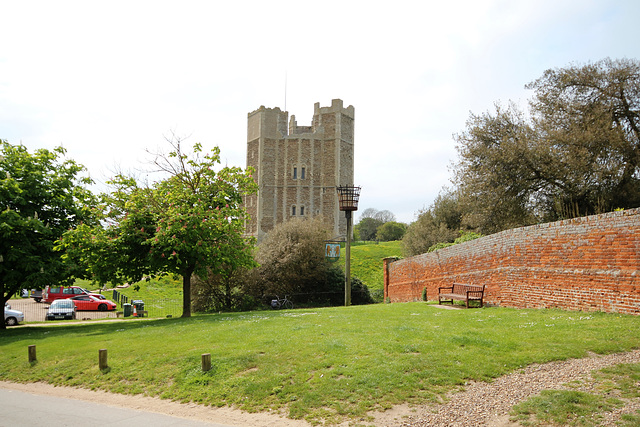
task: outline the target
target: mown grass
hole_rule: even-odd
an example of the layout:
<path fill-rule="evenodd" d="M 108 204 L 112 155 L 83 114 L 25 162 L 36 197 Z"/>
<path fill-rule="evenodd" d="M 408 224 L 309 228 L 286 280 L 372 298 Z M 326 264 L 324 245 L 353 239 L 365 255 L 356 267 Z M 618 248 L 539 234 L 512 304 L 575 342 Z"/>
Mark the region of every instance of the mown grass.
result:
<path fill-rule="evenodd" d="M 191 401 L 214 406 L 228 405 L 249 411 L 279 410 L 289 417 L 331 423 L 346 420 L 366 420 L 368 411 L 386 409 L 401 403 L 424 403 L 441 399 L 446 392 L 459 388 L 471 380 L 489 380 L 529 364 L 586 356 L 587 352 L 606 353 L 625 351 L 640 347 L 640 330 L 637 317 L 597 313 L 590 314 L 549 310 L 519 310 L 503 308 L 490 308 L 467 310 L 445 310 L 426 303 L 407 303 L 332 308 L 202 315 L 187 319 L 164 319 L 78 325 L 13 328 L 4 332 L 0 344 L 0 379 L 27 382 L 42 381 L 54 384 L 106 390 L 119 393 L 140 393 L 185 402 Z M 98 368 L 98 349 L 108 348 L 109 369 L 102 373 Z M 199 368 L 202 353 L 211 353 L 213 369 L 205 373 Z M 27 360 L 27 346 L 36 343 L 38 361 L 31 366 Z"/>

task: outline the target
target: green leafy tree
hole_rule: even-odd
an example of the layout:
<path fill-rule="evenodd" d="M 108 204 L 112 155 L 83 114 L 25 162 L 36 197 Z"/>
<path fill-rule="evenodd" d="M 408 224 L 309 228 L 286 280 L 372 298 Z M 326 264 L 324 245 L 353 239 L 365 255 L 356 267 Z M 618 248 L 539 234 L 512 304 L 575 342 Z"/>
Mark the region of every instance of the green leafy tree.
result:
<path fill-rule="evenodd" d="M 367 217 L 360 220 L 354 227 L 357 231 L 360 240 L 367 241 L 371 241 L 376 239 L 377 230 L 380 226 L 384 224 L 382 221 L 371 217 Z"/>
<path fill-rule="evenodd" d="M 536 92 L 527 115 L 512 104 L 505 109 L 497 106 L 495 112 L 470 116 L 466 131 L 456 136 L 460 159 L 455 168 L 455 181 L 462 196 L 461 205 L 465 213 L 464 224 L 485 233 L 523 225 L 609 211 L 618 208 L 632 208 L 640 205 L 640 62 L 636 60 L 606 60 L 545 71 L 542 77 L 526 86 Z"/>
<path fill-rule="evenodd" d="M 99 282 L 134 282 L 153 275 L 172 274 L 181 276 L 183 281 L 183 317 L 191 316 L 191 275 L 226 274 L 231 266 L 253 266 L 252 252 L 253 240 L 243 237 L 246 212 L 242 205 L 243 197 L 256 191 L 256 185 L 250 170 L 244 171 L 236 167 L 225 167 L 216 172 L 220 159 L 219 148 L 215 148 L 208 154 L 203 155 L 201 145 L 195 144 L 191 155 L 184 154 L 180 139 L 169 140 L 173 150 L 167 155 L 156 155 L 154 165 L 166 177 L 150 185 L 141 186 L 133 177 L 118 175 L 110 183 L 116 188 L 112 193 L 104 195 L 102 208 L 103 222 L 106 226 L 84 226 L 66 233 L 62 245 L 77 262 L 86 266 L 86 275 Z"/>
<path fill-rule="evenodd" d="M 391 212 L 387 210 L 378 211 L 377 209 L 371 208 L 367 208 L 361 213 L 359 222 L 354 227 L 354 235 L 357 240 L 369 241 L 378 239 L 377 233 L 379 228 L 387 222 L 395 222 L 395 215 Z"/>
<path fill-rule="evenodd" d="M 406 224 L 401 223 L 393 221 L 389 221 L 378 227 L 376 235 L 377 240 L 385 242 L 388 241 L 393 241 L 402 239 L 405 233 L 407 228 Z"/>
<path fill-rule="evenodd" d="M 2 306 L 10 297 L 21 289 L 41 288 L 48 284 L 67 283 L 74 273 L 74 266 L 63 262 L 61 253 L 54 250 L 54 243 L 69 229 L 75 227 L 83 221 L 91 222 L 92 215 L 89 207 L 93 202 L 93 195 L 85 186 L 91 183 L 90 179 L 81 177 L 84 167 L 69 159 L 64 159 L 65 150 L 60 147 L 53 150 L 40 149 L 31 154 L 24 146 L 11 145 L 6 141 L 0 141 L 0 279 Z M 4 321 L 0 325 L 4 329 Z"/>
<path fill-rule="evenodd" d="M 403 248 L 405 256 L 411 256 L 421 254 L 426 252 L 433 246 L 440 243 L 452 243 L 459 235 L 459 231 L 462 224 L 462 214 L 457 193 L 445 189 L 439 194 L 434 202 L 429 208 L 419 212 L 417 220 L 409 225 L 402 240 Z"/>
<path fill-rule="evenodd" d="M 452 243 L 438 243 L 432 246 L 428 250 L 428 252 L 431 252 L 457 244 L 462 243 L 473 240 L 483 237 L 482 235 L 474 232 L 466 231 L 460 231 L 460 237 L 456 238 Z"/>

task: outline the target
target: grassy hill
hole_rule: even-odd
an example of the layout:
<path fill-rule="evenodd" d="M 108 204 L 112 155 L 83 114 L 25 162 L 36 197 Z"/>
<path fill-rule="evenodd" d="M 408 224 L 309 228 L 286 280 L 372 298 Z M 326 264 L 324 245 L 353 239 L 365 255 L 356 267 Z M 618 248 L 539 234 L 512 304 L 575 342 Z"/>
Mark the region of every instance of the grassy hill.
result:
<path fill-rule="evenodd" d="M 382 260 L 387 257 L 402 257 L 403 253 L 401 243 L 400 241 L 373 243 L 375 242 L 359 242 L 351 246 L 351 275 L 357 277 L 368 286 L 372 294 L 377 302 L 382 302 L 383 298 L 383 269 Z M 340 264 L 344 269 L 344 250 L 342 250 Z"/>

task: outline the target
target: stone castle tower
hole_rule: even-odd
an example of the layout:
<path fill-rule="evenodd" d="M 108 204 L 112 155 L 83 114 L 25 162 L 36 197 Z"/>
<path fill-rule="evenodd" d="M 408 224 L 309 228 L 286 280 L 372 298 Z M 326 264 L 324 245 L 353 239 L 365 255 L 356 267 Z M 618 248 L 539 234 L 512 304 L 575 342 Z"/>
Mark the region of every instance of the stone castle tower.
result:
<path fill-rule="evenodd" d="M 248 114 L 247 165 L 255 169 L 254 177 L 259 187 L 258 194 L 246 197 L 245 205 L 251 218 L 246 227 L 247 234 L 256 236 L 259 240 L 278 224 L 294 218 L 323 217 L 333 230 L 333 237 L 346 236 L 346 222 L 344 213 L 339 210 L 336 186 L 353 185 L 354 171 L 354 106 L 344 108 L 342 99 L 333 99 L 330 107 L 320 107 L 319 103 L 314 104 L 314 113 L 311 126 L 298 126 L 294 114 L 288 121 L 288 112 L 276 107 L 272 109 L 263 106 Z"/>

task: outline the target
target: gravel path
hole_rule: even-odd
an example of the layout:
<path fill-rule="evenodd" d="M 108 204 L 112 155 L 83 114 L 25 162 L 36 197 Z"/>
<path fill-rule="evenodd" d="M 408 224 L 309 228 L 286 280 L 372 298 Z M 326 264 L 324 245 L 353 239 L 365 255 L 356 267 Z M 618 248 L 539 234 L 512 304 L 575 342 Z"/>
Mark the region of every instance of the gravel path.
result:
<path fill-rule="evenodd" d="M 501 377 L 490 383 L 474 382 L 467 386 L 464 391 L 450 395 L 450 400 L 446 403 L 435 406 L 422 407 L 411 413 L 403 413 L 401 421 L 397 415 L 394 421 L 376 425 L 391 425 L 407 427 L 428 426 L 477 426 L 481 425 L 495 427 L 520 425 L 509 421 L 508 412 L 512 406 L 546 389 L 570 389 L 591 392 L 589 381 L 591 372 L 611 365 L 640 362 L 640 350 L 603 356 L 593 354 L 586 358 L 532 365 L 525 368 L 518 372 Z M 634 412 L 640 408 L 640 399 L 628 400 L 625 407 L 616 409 L 612 412 L 604 414 L 603 426 L 613 426 L 623 412 Z M 579 386 L 570 388 L 563 385 L 572 381 L 582 381 Z"/>

